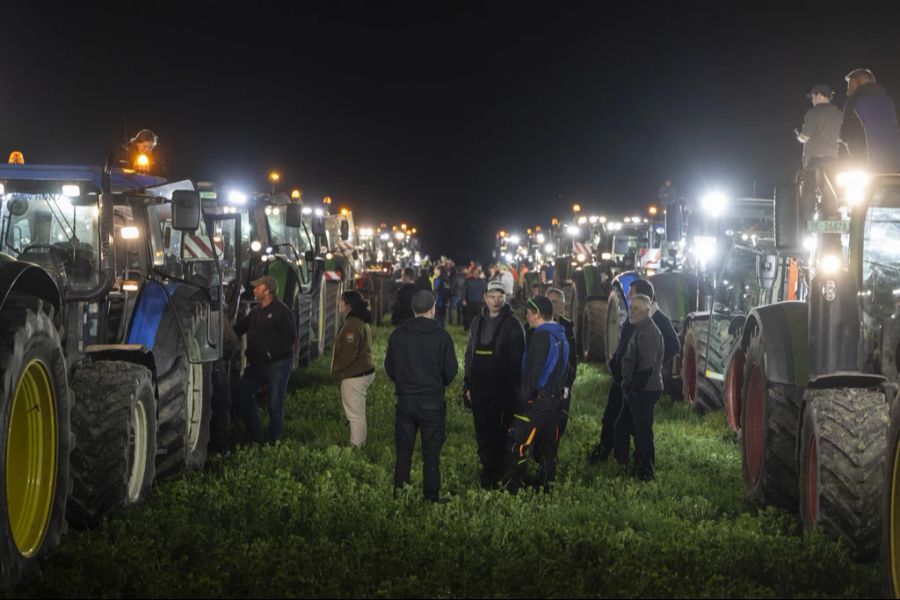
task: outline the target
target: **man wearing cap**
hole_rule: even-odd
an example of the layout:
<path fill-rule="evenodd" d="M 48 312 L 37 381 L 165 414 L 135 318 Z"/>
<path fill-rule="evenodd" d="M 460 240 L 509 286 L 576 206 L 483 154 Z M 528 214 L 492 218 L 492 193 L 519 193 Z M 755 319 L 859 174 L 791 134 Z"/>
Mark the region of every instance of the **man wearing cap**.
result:
<path fill-rule="evenodd" d="M 503 473 L 505 458 L 505 442 L 516 400 L 516 393 L 520 382 L 522 357 L 525 349 L 525 335 L 522 325 L 506 302 L 506 286 L 502 281 L 492 280 L 488 284 L 484 298 L 485 310 L 473 320 L 470 328 L 465 360 L 465 377 L 463 393 L 463 400 L 466 407 L 472 409 L 479 457 L 482 467 L 480 480 L 483 487 L 489 488 L 498 483 Z"/>
<path fill-rule="evenodd" d="M 844 108 L 840 137 L 847 146 L 851 161 L 874 173 L 893 173 L 900 170 L 900 134 L 894 104 L 886 89 L 876 82 L 874 74 L 868 69 L 860 69 L 852 70 L 845 78 L 848 85 L 847 93 L 848 98 Z"/>
<path fill-rule="evenodd" d="M 514 493 L 521 488 L 527 463 L 527 452 L 535 443 L 540 446 L 539 460 L 541 464 L 541 482 L 545 491 L 549 491 L 549 487 L 555 476 L 559 435 L 558 428 L 569 353 L 569 348 L 564 328 L 553 320 L 553 306 L 550 300 L 544 296 L 535 296 L 526 302 L 526 319 L 533 332 L 522 363 L 522 375 L 517 408 L 508 431 L 507 477 L 503 487 Z"/>
<path fill-rule="evenodd" d="M 838 158 L 838 147 L 842 118 L 841 111 L 831 103 L 833 92 L 827 84 L 816 84 L 806 96 L 811 101 L 813 106 L 805 113 L 802 131 L 797 134 L 798 141 L 803 144 L 803 169 L 812 170 Z"/>
<path fill-rule="evenodd" d="M 412 306 L 415 317 L 395 329 L 390 336 L 384 361 L 385 371 L 394 383 L 397 401 L 395 425 L 396 458 L 394 480 L 395 489 L 409 483 L 413 451 L 417 432 L 421 432 L 422 442 L 424 498 L 429 501 L 438 502 L 440 492 L 440 452 L 446 437 L 446 413 L 445 388 L 451 384 L 459 370 L 452 338 L 435 320 L 435 298 L 433 292 L 422 290 L 413 297 Z"/>
<path fill-rule="evenodd" d="M 282 436 L 284 416 L 284 400 L 289 377 L 293 366 L 293 347 L 296 337 L 294 320 L 290 309 L 277 298 L 277 282 L 273 277 L 266 275 L 251 282 L 257 306 L 234 326 L 237 337 L 247 334 L 247 345 L 246 356 L 248 364 L 243 374 L 240 390 L 242 414 L 247 428 L 248 440 L 253 443 L 263 443 L 263 438 L 254 394 L 265 385 L 268 389 L 269 417 L 269 442 L 273 443 Z"/>

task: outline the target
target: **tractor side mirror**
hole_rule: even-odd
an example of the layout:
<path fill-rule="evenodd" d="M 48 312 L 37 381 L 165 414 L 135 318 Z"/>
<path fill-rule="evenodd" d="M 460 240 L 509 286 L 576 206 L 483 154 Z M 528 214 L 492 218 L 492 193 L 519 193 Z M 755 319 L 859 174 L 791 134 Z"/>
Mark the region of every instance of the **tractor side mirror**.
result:
<path fill-rule="evenodd" d="M 757 256 L 757 281 L 760 288 L 767 290 L 771 290 L 775 282 L 777 273 L 777 256 L 762 254 Z"/>
<path fill-rule="evenodd" d="M 177 190 L 173 192 L 172 203 L 172 220 L 173 228 L 179 231 L 196 231 L 200 224 L 201 210 L 200 196 L 198 192 L 190 190 Z"/>
<path fill-rule="evenodd" d="M 315 261 L 316 255 L 314 251 L 313 250 L 309 250 L 304 253 L 304 259 L 307 264 L 311 264 Z"/>
<path fill-rule="evenodd" d="M 286 212 L 285 216 L 286 220 L 287 227 L 298 228 L 302 227 L 302 207 L 298 204 L 290 204 L 285 207 Z"/>
<path fill-rule="evenodd" d="M 311 227 L 313 235 L 317 237 L 326 235 L 326 229 L 324 217 L 320 216 L 315 216 L 312 220 Z"/>
<path fill-rule="evenodd" d="M 347 219 L 342 219 L 340 223 L 340 236 L 342 241 L 346 241 L 349 240 L 349 223 Z"/>

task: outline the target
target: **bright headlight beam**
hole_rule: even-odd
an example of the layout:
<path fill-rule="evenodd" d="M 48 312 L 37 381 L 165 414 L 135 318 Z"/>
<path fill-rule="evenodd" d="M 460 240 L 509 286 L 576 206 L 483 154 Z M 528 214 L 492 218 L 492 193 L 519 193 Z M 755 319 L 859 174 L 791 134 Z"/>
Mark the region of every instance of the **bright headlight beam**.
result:
<path fill-rule="evenodd" d="M 717 218 L 722 215 L 727 204 L 727 197 L 722 192 L 714 192 L 704 195 L 701 199 L 701 206 L 705 213 L 713 218 Z"/>
<path fill-rule="evenodd" d="M 845 191 L 845 197 L 847 202 L 850 206 L 854 206 L 858 204 L 864 199 L 867 187 L 870 181 L 869 174 L 861 170 L 842 172 L 837 175 L 836 180 L 837 185 Z"/>
<path fill-rule="evenodd" d="M 247 200 L 247 196 L 245 193 L 235 190 L 231 190 L 228 195 L 228 202 L 235 204 L 245 204 Z"/>

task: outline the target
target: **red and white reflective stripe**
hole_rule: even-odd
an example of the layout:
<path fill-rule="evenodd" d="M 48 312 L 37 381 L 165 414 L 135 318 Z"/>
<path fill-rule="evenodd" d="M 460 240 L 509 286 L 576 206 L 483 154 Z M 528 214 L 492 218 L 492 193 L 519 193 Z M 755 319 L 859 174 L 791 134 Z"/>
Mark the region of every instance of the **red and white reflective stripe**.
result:
<path fill-rule="evenodd" d="M 324 276 L 326 281 L 341 281 L 342 279 L 340 273 L 336 271 L 325 271 Z"/>
<path fill-rule="evenodd" d="M 581 242 L 575 242 L 574 245 L 577 254 L 583 254 L 586 256 L 591 256 L 592 254 L 590 249 L 585 243 Z"/>
<path fill-rule="evenodd" d="M 214 257 L 212 250 L 209 244 L 209 240 L 194 234 L 184 234 L 183 239 L 183 246 L 185 256 L 190 258 L 213 259 Z M 224 249 L 224 243 L 220 239 L 214 242 L 217 255 L 222 256 Z"/>
<path fill-rule="evenodd" d="M 354 246 L 350 243 L 342 240 L 337 242 L 337 248 L 344 252 L 344 253 L 348 252 L 352 252 L 354 250 Z"/>
<path fill-rule="evenodd" d="M 640 254 L 640 263 L 642 267 L 649 268 L 660 268 L 661 260 L 661 249 L 641 249 Z"/>

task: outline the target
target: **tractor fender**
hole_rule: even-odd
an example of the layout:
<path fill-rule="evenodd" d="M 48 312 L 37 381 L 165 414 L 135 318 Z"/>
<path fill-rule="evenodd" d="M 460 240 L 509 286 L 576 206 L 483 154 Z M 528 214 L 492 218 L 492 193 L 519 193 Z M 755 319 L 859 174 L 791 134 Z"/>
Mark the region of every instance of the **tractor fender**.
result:
<path fill-rule="evenodd" d="M 636 280 L 641 278 L 639 274 L 634 271 L 627 271 L 616 275 L 611 284 L 612 288 L 617 288 L 621 290 L 624 298 L 626 310 L 630 308 L 629 301 L 630 285 Z"/>
<path fill-rule="evenodd" d="M 648 278 L 654 287 L 656 301 L 660 308 L 672 321 L 677 330 L 686 319 L 688 314 L 697 311 L 697 277 L 693 274 L 677 272 L 668 272 L 666 273 L 658 273 Z"/>
<path fill-rule="evenodd" d="M 56 314 L 58 315 L 61 303 L 61 299 L 58 287 L 52 277 L 45 271 L 37 266 L 22 262 L 14 261 L 0 261 L 0 310 L 2 310 L 10 293 L 14 291 L 23 292 L 41 299 L 53 305 Z"/>
<path fill-rule="evenodd" d="M 149 369 L 153 375 L 153 379 L 155 382 L 157 371 L 153 352 L 145 346 L 136 344 L 106 344 L 102 345 L 90 345 L 85 347 L 84 351 L 88 360 L 93 361 L 122 361 L 143 366 Z"/>
<path fill-rule="evenodd" d="M 769 382 L 786 385 L 805 387 L 808 382 L 808 306 L 806 302 L 798 301 L 785 301 L 752 309 L 746 320 L 740 347 L 747 349 L 755 331 L 759 330 L 763 343 L 764 366 L 766 377 Z"/>

